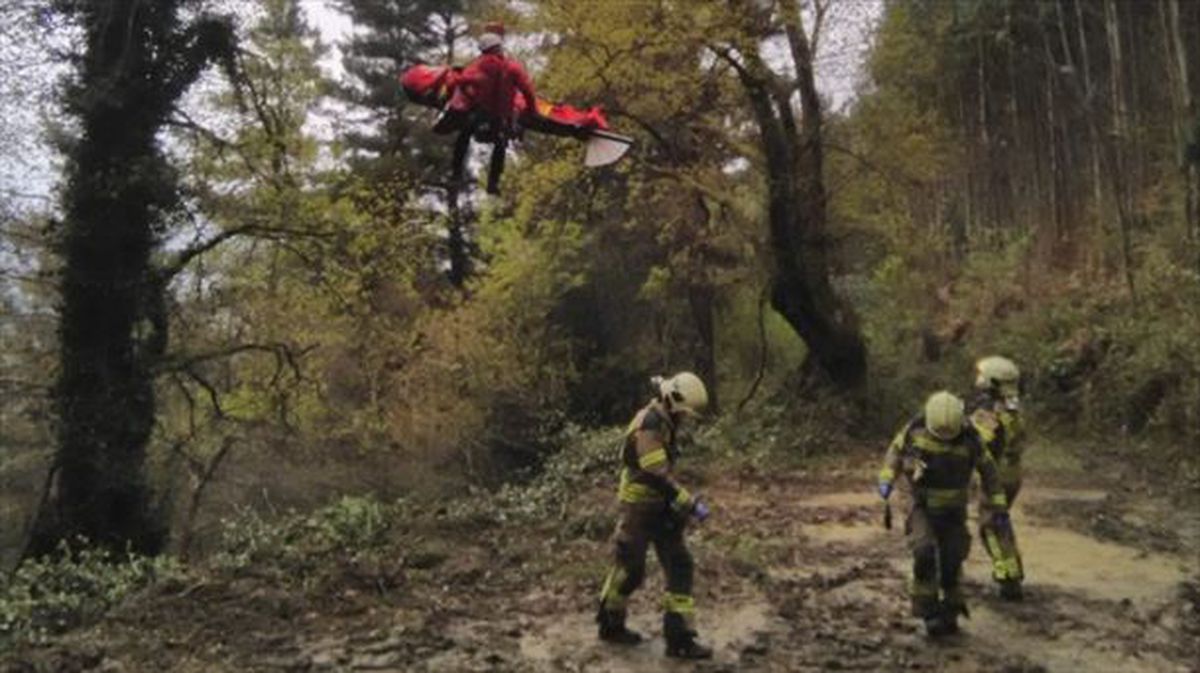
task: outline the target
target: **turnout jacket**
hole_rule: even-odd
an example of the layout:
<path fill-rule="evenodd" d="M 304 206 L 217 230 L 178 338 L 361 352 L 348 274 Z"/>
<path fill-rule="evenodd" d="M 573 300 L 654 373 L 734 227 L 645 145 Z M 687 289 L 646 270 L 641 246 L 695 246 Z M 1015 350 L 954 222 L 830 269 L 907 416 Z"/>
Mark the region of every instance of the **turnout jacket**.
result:
<path fill-rule="evenodd" d="M 636 414 L 627 429 L 621 448 L 621 468 L 618 498 L 621 503 L 636 505 L 668 506 L 677 511 L 687 511 L 693 504 L 691 493 L 674 480 L 672 471 L 678 455 L 674 425 L 669 414 L 658 401 L 654 400 Z"/>
<path fill-rule="evenodd" d="M 1019 480 L 1021 468 L 1023 429 L 1019 413 L 1005 408 L 1003 401 L 985 394 L 973 399 L 969 416 L 971 424 L 975 428 L 997 467 L 1001 481 L 1007 483 Z"/>
<path fill-rule="evenodd" d="M 965 423 L 958 436 L 949 440 L 940 439 L 926 428 L 924 416 L 919 415 L 907 423 L 897 434 L 889 446 L 879 477 L 879 481 L 891 483 L 901 478 L 909 485 L 915 506 L 934 511 L 966 508 L 968 498 L 968 491 L 973 471 L 978 471 L 985 496 L 989 504 L 1001 508 L 1007 508 L 1007 499 L 1000 485 L 996 465 L 989 451 L 985 449 L 980 435 L 971 424 Z"/>

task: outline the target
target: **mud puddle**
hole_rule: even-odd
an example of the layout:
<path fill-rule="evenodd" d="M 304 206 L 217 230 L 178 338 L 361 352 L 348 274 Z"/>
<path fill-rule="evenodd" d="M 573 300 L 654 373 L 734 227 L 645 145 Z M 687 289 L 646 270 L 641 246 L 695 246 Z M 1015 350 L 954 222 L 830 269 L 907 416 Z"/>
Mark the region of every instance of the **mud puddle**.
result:
<path fill-rule="evenodd" d="M 1014 524 L 1027 568 L 1027 600 L 1017 605 L 994 599 L 988 558 L 978 544 L 977 521 L 969 522 L 974 544 L 965 569 L 973 616 L 963 624 L 964 635 L 947 643 L 939 659 L 941 671 L 977 671 L 980 663 L 971 653 L 982 650 L 1039 666 L 1048 672 L 1119 671 L 1134 673 L 1196 670 L 1169 658 L 1179 633 L 1160 618 L 1177 602 L 1180 585 L 1199 570 L 1194 560 L 1101 540 L 1050 524 L 1052 520 L 1028 515 L 1022 504 L 1043 512 L 1039 505 L 1061 501 L 1099 503 L 1109 496 L 1101 490 L 1033 489 L 1023 496 L 1014 513 Z M 847 573 L 850 559 L 887 558 L 893 578 L 856 581 L 832 588 L 822 598 L 822 602 L 860 606 L 887 604 L 902 587 L 909 565 L 902 533 L 903 517 L 897 512 L 895 530 L 887 531 L 862 512 L 850 522 L 823 519 L 800 527 L 807 541 L 819 553 L 806 570 L 773 567 L 771 577 L 783 581 L 806 581 Z M 849 493 L 820 494 L 797 504 L 803 507 L 868 510 L 873 520 L 881 505 L 873 494 Z"/>
<path fill-rule="evenodd" d="M 1098 599 L 1117 602 L 1128 601 L 1142 607 L 1173 598 L 1180 582 L 1186 579 L 1189 568 L 1183 560 L 1118 544 L 1102 541 L 1064 529 L 1041 526 L 1019 515 L 1014 518 L 1014 525 L 1025 564 L 1028 583 L 1035 589 L 1040 585 L 1048 585 Z M 968 561 L 967 575 L 983 582 L 991 575 L 986 556 L 977 545 Z"/>

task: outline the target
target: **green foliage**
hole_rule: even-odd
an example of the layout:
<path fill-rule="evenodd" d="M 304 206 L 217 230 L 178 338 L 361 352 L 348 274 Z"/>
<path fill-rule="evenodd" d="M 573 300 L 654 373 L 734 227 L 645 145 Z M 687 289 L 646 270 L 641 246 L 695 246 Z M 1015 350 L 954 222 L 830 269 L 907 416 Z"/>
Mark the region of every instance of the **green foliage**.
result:
<path fill-rule="evenodd" d="M 1121 282 L 1085 283 L 1076 276 L 1057 282 L 1029 275 L 1026 241 L 1017 241 L 1000 252 L 974 254 L 965 262 L 958 277 L 935 289 L 903 270 L 903 262 L 894 257 L 879 267 L 870 287 L 867 332 L 878 360 L 875 399 L 884 423 L 895 423 L 916 410 L 926 394 L 941 386 L 968 395 L 974 359 L 989 353 L 1004 353 L 1017 360 L 1028 382 L 1026 405 L 1034 428 L 1102 432 L 1109 436 L 1150 432 L 1172 445 L 1186 445 L 1200 437 L 1200 409 L 1196 404 L 1200 373 L 1200 277 L 1171 259 L 1171 251 L 1148 245 L 1137 277 L 1140 290 L 1135 302 Z M 936 354 L 927 350 L 927 341 L 937 342 Z"/>
<path fill-rule="evenodd" d="M 769 396 L 780 389 L 803 364 L 807 351 L 804 343 L 781 315 L 773 309 L 758 288 L 735 288 L 730 289 L 716 314 L 717 330 L 717 351 L 720 355 L 718 383 L 721 387 L 721 397 L 729 405 L 738 405 L 748 395 L 761 366 L 763 370 L 763 379 L 755 393 L 757 400 Z M 762 323 L 760 332 L 760 310 Z"/>
<path fill-rule="evenodd" d="M 177 579 L 183 576 L 183 569 L 170 557 L 147 557 L 132 553 L 121 555 L 90 546 L 84 540 L 76 540 L 74 546 L 63 541 L 55 554 L 23 562 L 11 575 L 0 576 L 0 646 L 21 642 L 40 642 L 51 636 L 92 622 L 130 595 L 154 583 Z"/>
<path fill-rule="evenodd" d="M 841 232 L 856 244 L 848 265 L 863 274 L 861 314 L 872 357 L 871 404 L 882 429 L 902 421 L 935 388 L 970 393 L 973 360 L 996 351 L 1017 359 L 1028 379 L 1027 406 L 1034 430 L 1096 431 L 1110 438 L 1147 432 L 1169 444 L 1194 443 L 1200 429 L 1196 404 L 1200 348 L 1193 244 L 1186 243 L 1185 190 L 1178 178 L 1176 148 L 1169 133 L 1178 109 L 1170 104 L 1171 86 L 1138 86 L 1128 97 L 1112 90 L 1118 59 L 1096 59 L 1109 48 L 1110 30 L 1147 31 L 1148 39 L 1136 43 L 1138 66 L 1169 73 L 1166 26 L 1149 6 L 1119 3 L 1106 22 L 1090 21 L 1087 1 L 1067 12 L 1052 3 L 992 2 L 904 2 L 886 6 L 867 65 L 871 80 L 850 116 L 835 127 L 836 142 L 853 150 L 833 153 L 834 169 L 854 176 L 833 199 Z M 1137 153 L 1143 169 L 1110 181 L 1110 156 Z M 1137 109 L 1131 118 L 1098 102 L 1106 99 Z M 1045 120 L 1062 135 L 1042 134 Z M 1045 48 L 1055 38 L 1064 51 Z"/>
<path fill-rule="evenodd" d="M 578 510 L 580 494 L 585 491 L 598 479 L 611 479 L 615 489 L 616 477 L 620 468 L 619 453 L 623 432 L 616 428 L 604 430 L 589 430 L 570 424 L 561 431 L 556 440 L 563 448 L 546 459 L 536 473 L 524 480 L 506 483 L 494 492 L 474 489 L 470 496 L 447 503 L 438 516 L 446 525 L 472 527 L 502 524 L 537 525 L 569 519 L 578 520 L 589 513 Z M 581 529 L 574 532 L 585 534 L 589 531 Z M 591 525 L 583 522 L 584 529 Z"/>
<path fill-rule="evenodd" d="M 234 517 L 223 521 L 220 549 L 214 557 L 214 567 L 234 571 L 254 566 L 273 567 L 282 570 L 287 577 L 307 582 L 322 569 L 322 564 L 333 558 L 350 558 L 377 553 L 388 540 L 393 521 L 405 514 L 405 504 L 386 505 L 370 497 L 345 496 L 337 501 L 307 514 L 292 513 L 279 517 L 265 517 L 256 510 L 245 508 Z"/>

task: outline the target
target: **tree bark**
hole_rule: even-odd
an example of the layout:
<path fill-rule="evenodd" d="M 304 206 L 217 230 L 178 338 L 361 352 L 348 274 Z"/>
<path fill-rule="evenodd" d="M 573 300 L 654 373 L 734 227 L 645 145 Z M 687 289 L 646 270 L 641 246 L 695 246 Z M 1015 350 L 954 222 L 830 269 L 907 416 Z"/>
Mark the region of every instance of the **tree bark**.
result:
<path fill-rule="evenodd" d="M 1176 116 L 1178 156 L 1184 193 L 1184 219 L 1187 232 L 1197 257 L 1197 269 L 1200 270 L 1200 174 L 1195 163 L 1187 159 L 1186 150 L 1189 143 L 1200 143 L 1200 139 L 1194 136 L 1200 132 L 1200 121 L 1191 87 L 1188 65 L 1188 53 L 1184 43 L 1181 25 L 1179 0 L 1166 0 L 1167 26 L 1176 75 L 1173 79 L 1178 93 L 1175 98 L 1179 101 L 1179 109 Z M 1191 123 L 1196 125 L 1194 129 L 1188 128 Z"/>
<path fill-rule="evenodd" d="M 827 197 L 823 180 L 822 112 L 815 82 L 812 57 L 795 0 L 781 0 L 780 7 L 791 54 L 801 106 L 801 126 L 797 128 L 790 102 L 791 87 L 782 87 L 758 54 L 757 36 L 751 36 L 740 49 L 744 65 L 727 52 L 723 53 L 738 71 L 760 133 L 768 182 L 768 215 L 773 256 L 771 303 L 809 347 L 811 357 L 836 387 L 848 391 L 860 392 L 866 381 L 866 348 L 859 332 L 856 313 L 836 295 L 830 282 L 829 241 L 827 234 Z"/>
<path fill-rule="evenodd" d="M 1103 192 L 1101 174 L 1100 139 L 1096 129 L 1099 121 L 1094 116 L 1092 104 L 1094 88 L 1091 69 L 1091 63 L 1084 19 L 1081 7 L 1081 0 L 1074 0 L 1074 6 L 1081 62 L 1083 70 L 1083 93 L 1085 101 L 1084 113 L 1087 117 L 1087 133 L 1089 152 L 1093 207 L 1097 229 L 1097 235 L 1092 247 L 1097 248 L 1103 244 Z"/>
<path fill-rule="evenodd" d="M 180 25 L 177 2 L 142 2 L 135 0 L 94 0 L 70 5 L 83 28 L 85 42 L 78 83 L 68 91 L 67 109 L 78 120 L 81 135 L 71 148 L 60 245 L 63 259 L 59 332 L 61 369 L 54 393 L 58 423 L 57 476 L 51 496 L 38 513 L 25 555 L 40 555 L 54 551 L 60 541 L 82 537 L 117 551 L 158 552 L 166 539 L 166 525 L 155 509 L 144 473 L 145 450 L 155 419 L 154 371 L 167 345 L 165 284 L 152 264 L 167 217 L 179 207 L 173 171 L 155 138 L 179 99 L 212 58 L 232 59 L 233 34 L 227 23 L 203 17 L 189 27 Z"/>
<path fill-rule="evenodd" d="M 1110 89 L 1112 110 L 1113 140 L 1111 144 L 1112 161 L 1109 170 L 1113 184 L 1113 196 L 1117 204 L 1117 221 L 1121 242 L 1121 256 L 1123 273 L 1130 296 L 1136 298 L 1136 289 L 1133 277 L 1130 208 L 1127 188 L 1124 183 L 1126 166 L 1124 146 L 1128 137 L 1128 119 L 1124 89 L 1124 72 L 1119 13 L 1115 0 L 1105 0 L 1105 22 L 1110 54 Z"/>

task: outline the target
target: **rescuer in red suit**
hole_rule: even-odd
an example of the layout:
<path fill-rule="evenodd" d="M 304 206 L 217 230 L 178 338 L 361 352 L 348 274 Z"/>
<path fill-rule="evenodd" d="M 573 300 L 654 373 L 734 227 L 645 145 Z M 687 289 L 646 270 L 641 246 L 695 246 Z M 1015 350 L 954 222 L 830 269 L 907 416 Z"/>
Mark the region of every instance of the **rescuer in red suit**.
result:
<path fill-rule="evenodd" d="M 469 143 L 472 137 L 481 142 L 492 142 L 493 148 L 489 169 L 487 192 L 496 195 L 503 170 L 508 141 L 517 134 L 516 120 L 517 112 L 516 95 L 522 95 L 525 113 L 536 117 L 538 113 L 533 82 L 520 62 L 506 55 L 504 51 L 504 26 L 499 23 L 488 23 L 478 41 L 481 54 L 458 74 L 453 83 L 454 91 L 433 130 L 440 134 L 459 132 L 454 150 L 453 180 L 456 185 L 462 182 Z"/>

